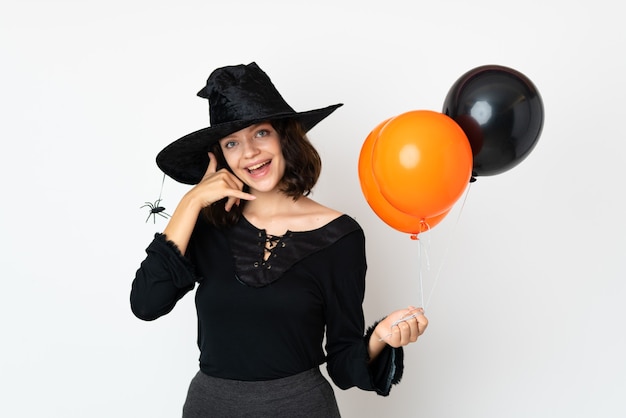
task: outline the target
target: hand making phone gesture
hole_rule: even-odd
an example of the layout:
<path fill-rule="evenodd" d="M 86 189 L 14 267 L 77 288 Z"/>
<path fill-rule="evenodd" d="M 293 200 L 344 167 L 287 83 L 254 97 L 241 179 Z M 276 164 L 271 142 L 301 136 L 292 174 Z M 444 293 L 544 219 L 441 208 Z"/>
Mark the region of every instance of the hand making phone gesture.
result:
<path fill-rule="evenodd" d="M 166 238 L 176 244 L 180 251 L 184 254 L 199 213 L 204 208 L 226 198 L 225 207 L 228 211 L 242 199 L 251 200 L 255 199 L 254 195 L 242 191 L 244 183 L 233 174 L 224 168 L 217 170 L 217 160 L 214 154 L 209 152 L 209 163 L 206 171 L 201 181 L 186 193 L 179 203 L 164 231 Z"/>

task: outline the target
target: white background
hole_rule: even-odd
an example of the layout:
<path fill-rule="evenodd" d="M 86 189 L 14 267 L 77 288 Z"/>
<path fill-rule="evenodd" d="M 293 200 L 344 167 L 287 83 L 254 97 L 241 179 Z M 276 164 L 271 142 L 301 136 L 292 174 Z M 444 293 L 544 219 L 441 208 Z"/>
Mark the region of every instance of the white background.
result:
<path fill-rule="evenodd" d="M 179 417 L 188 384 L 197 369 L 193 297 L 185 297 L 170 315 L 148 324 L 131 316 L 128 299 L 131 281 L 152 235 L 164 227 L 164 219 L 146 223 L 147 211 L 139 206 L 158 197 L 162 178 L 153 160 L 157 152 L 174 139 L 208 124 L 206 101 L 195 97 L 212 68 L 255 61 L 266 71 L 294 109 L 306 110 L 340 102 L 346 105 L 309 133 L 324 159 L 324 171 L 313 197 L 357 218 L 366 232 L 370 267 L 365 307 L 368 324 L 395 309 L 419 302 L 418 276 L 423 275 L 425 292 L 432 295 L 427 311 L 431 325 L 418 343 L 406 348 L 406 376 L 387 399 L 356 389 L 336 392 L 344 417 L 626 417 L 626 339 L 623 326 L 625 287 L 624 155 L 625 35 L 619 3 L 611 0 L 581 1 L 326 1 L 69 1 L 1 0 L 0 12 L 1 264 L 0 416 L 8 417 Z M 478 179 L 448 217 L 419 242 L 428 252 L 430 264 L 417 261 L 418 243 L 380 221 L 362 198 L 357 171 L 358 154 L 365 136 L 383 119 L 414 109 L 440 110 L 452 82 L 468 70 L 487 63 L 509 66 L 527 75 L 539 89 L 545 105 L 545 125 L 538 145 L 525 161 L 507 172 Z M 166 179 L 162 203 L 170 211 L 187 188 Z"/>

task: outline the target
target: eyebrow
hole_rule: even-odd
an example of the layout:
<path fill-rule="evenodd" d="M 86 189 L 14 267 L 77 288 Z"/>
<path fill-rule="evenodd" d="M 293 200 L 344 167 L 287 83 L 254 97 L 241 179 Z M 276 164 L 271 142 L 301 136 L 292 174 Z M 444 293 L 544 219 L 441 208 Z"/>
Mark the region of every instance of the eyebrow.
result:
<path fill-rule="evenodd" d="M 263 121 L 263 122 L 256 123 L 251 125 L 243 129 L 248 129 L 253 131 L 259 127 L 259 126 L 266 125 L 270 125 L 270 127 L 272 127 L 271 122 L 267 121 Z M 234 138 L 234 134 L 237 132 L 234 132 L 224 137 L 219 140 L 220 142 L 224 140 L 226 140 L 230 138 Z"/>

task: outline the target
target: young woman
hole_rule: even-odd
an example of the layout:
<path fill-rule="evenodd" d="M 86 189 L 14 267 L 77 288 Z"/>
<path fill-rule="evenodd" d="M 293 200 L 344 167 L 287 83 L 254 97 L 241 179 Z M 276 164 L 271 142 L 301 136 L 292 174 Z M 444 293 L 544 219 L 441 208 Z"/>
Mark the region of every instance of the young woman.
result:
<path fill-rule="evenodd" d="M 150 321 L 171 311 L 179 299 L 198 285 L 195 295 L 198 320 L 198 343 L 200 351 L 200 370 L 191 382 L 183 411 L 183 417 L 340 417 L 332 388 L 318 368 L 325 362 L 329 376 L 339 388 L 357 387 L 386 396 L 401 377 L 403 368 L 402 346 L 417 340 L 429 324 L 421 309 L 411 308 L 397 310 L 365 330 L 363 310 L 366 268 L 365 241 L 362 229 L 353 218 L 318 203 L 308 197 L 321 172 L 320 158 L 305 133 L 341 105 L 297 113 L 285 102 L 268 77 L 255 63 L 219 68 L 213 72 L 198 95 L 208 99 L 211 126 L 182 137 L 158 153 L 157 164 L 167 175 L 182 183 L 194 185 L 180 201 L 163 233 L 156 234 L 134 279 L 131 292 L 131 307 L 137 317 Z"/>

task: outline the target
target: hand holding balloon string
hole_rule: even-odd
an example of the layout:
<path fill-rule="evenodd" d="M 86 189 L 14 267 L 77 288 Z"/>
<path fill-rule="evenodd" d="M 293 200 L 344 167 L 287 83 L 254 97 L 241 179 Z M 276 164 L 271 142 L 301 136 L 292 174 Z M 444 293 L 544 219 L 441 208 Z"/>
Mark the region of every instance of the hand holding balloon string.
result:
<path fill-rule="evenodd" d="M 418 263 L 420 267 L 419 270 L 419 281 L 421 304 L 419 308 L 409 306 L 406 312 L 403 313 L 401 317 L 393 322 L 390 326 L 390 332 L 379 339 L 379 343 L 386 340 L 393 335 L 394 328 L 399 326 L 402 322 L 406 322 L 421 315 L 423 316 L 425 311 L 426 305 L 424 302 L 424 295 L 422 271 L 422 252 L 423 248 L 420 240 L 416 240 L 418 247 Z M 426 254 L 426 268 L 430 268 L 430 266 L 428 254 Z M 417 330 L 419 335 L 424 331 L 425 327 L 423 323 L 424 328 L 421 331 L 418 326 Z M 419 326 L 420 321 L 416 320 Z"/>
<path fill-rule="evenodd" d="M 424 315 L 424 309 L 422 308 L 409 307 L 407 312 L 403 316 L 392 323 L 390 327 L 391 331 L 383 337 L 379 338 L 380 343 L 381 342 L 387 339 L 393 335 L 393 331 L 394 327 L 398 327 L 400 323 L 405 322 L 409 320 L 417 317 L 420 315 Z"/>

